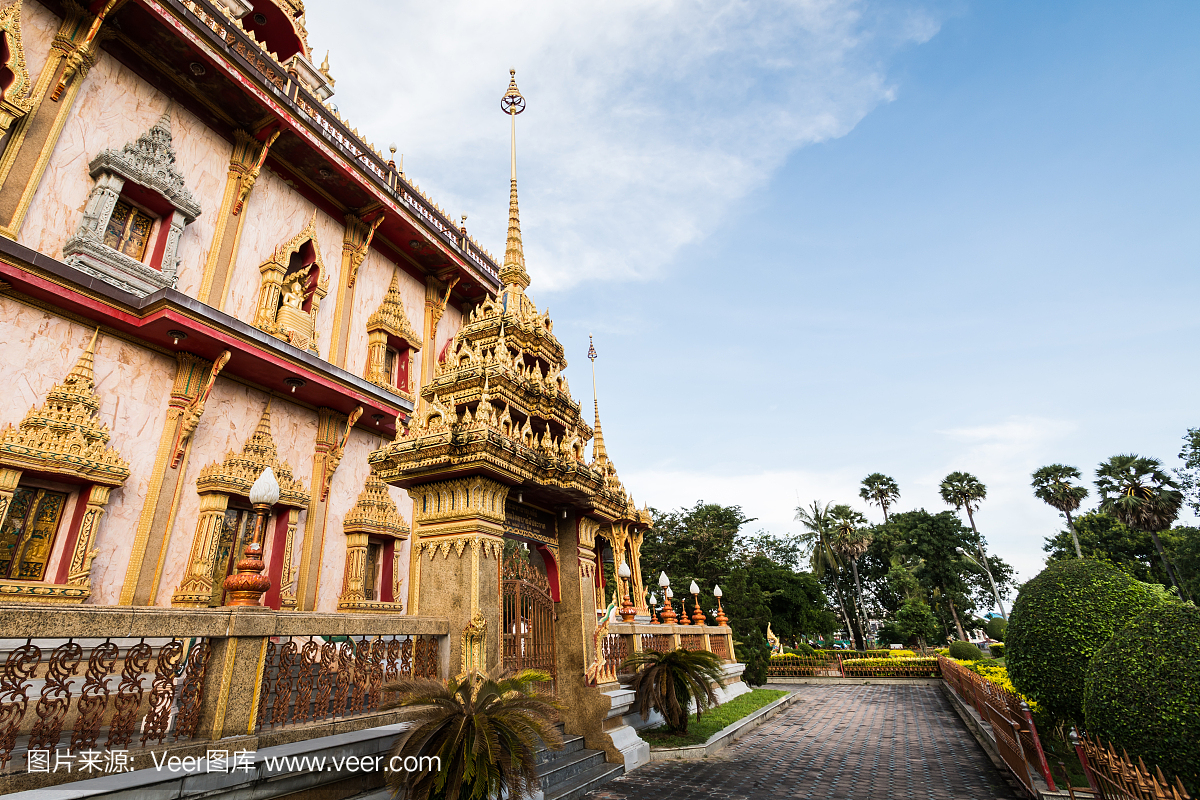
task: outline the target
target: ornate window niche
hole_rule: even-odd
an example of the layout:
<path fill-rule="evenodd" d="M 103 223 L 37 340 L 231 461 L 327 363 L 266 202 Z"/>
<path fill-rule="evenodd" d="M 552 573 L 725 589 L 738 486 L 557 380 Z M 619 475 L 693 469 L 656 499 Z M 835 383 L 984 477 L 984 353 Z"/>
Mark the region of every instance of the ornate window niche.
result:
<path fill-rule="evenodd" d="M 315 322 L 320 302 L 328 293 L 329 279 L 324 266 L 316 236 L 316 211 L 304 228 L 289 241 L 276 249 L 270 258 L 259 267 L 262 279 L 254 326 L 299 348 L 317 354 Z"/>
<path fill-rule="evenodd" d="M 223 582 L 247 542 L 252 519 L 248 497 L 251 487 L 265 468 L 271 467 L 280 485 L 280 496 L 267 526 L 269 541 L 263 544 L 269 555 L 267 575 L 272 584 L 264 599 L 264 605 L 278 609 L 296 608 L 295 581 L 298 572 L 292 560 L 299 513 L 309 507 L 310 495 L 305 486 L 293 477 L 290 467 L 279 460 L 270 425 L 270 405 L 269 401 L 256 429 L 239 453 L 229 452 L 223 462 L 215 462 L 203 468 L 197 480 L 197 491 L 200 496 L 200 512 L 186 573 L 172 599 L 172 606 L 213 607 L 222 605 L 224 597 Z"/>
<path fill-rule="evenodd" d="M 374 384 L 414 402 L 411 380 L 414 355 L 422 348 L 422 341 L 413 328 L 405 312 L 399 288 L 399 273 L 395 272 L 381 305 L 367 320 L 368 341 L 368 357 L 365 377 Z"/>
<path fill-rule="evenodd" d="M 22 4 L 20 0 L 16 0 L 0 11 L 0 135 L 6 133 L 15 121 L 24 117 L 32 110 L 32 100 L 29 96 L 30 80 L 23 51 L 20 10 Z"/>
<path fill-rule="evenodd" d="M 68 264 L 129 292 L 143 296 L 159 289 L 174 286 L 179 262 L 178 245 L 184 228 L 200 215 L 201 209 L 184 184 L 184 178 L 175 168 L 176 156 L 173 149 L 169 109 L 149 130 L 119 150 L 104 150 L 90 162 L 89 169 L 95 184 L 85 206 L 83 218 L 77 231 L 64 245 L 63 252 Z"/>
<path fill-rule="evenodd" d="M 94 546 L 100 521 L 113 489 L 123 486 L 130 473 L 128 465 L 111 445 L 108 427 L 94 417 L 100 403 L 95 391 L 93 365 L 97 333 L 64 381 L 49 391 L 42 406 L 30 410 L 18 427 L 8 426 L 0 431 L 0 561 L 6 562 L 0 581 L 0 599 L 37 602 L 82 603 L 90 594 L 90 569 L 97 552 Z M 59 567 L 50 572 L 56 557 Z"/>
<path fill-rule="evenodd" d="M 410 534 L 409 526 L 400 514 L 384 483 L 373 472 L 367 479 L 354 507 L 347 514 L 343 523 L 347 544 L 343 589 L 337 608 L 343 612 L 396 612 L 404 610 L 400 599 L 401 579 L 400 545 Z"/>

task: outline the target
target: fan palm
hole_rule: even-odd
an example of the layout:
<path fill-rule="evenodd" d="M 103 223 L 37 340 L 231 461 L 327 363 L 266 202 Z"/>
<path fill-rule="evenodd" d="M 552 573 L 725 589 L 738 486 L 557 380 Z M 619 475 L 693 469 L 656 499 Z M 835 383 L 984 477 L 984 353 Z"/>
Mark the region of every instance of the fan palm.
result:
<path fill-rule="evenodd" d="M 966 509 L 970 525 L 978 538 L 978 533 L 973 518 L 973 511 L 978 510 L 982 500 L 986 498 L 986 486 L 979 481 L 976 477 L 968 473 L 955 471 L 949 474 L 940 485 L 939 489 L 942 499 L 948 504 L 954 506 L 956 510 Z"/>
<path fill-rule="evenodd" d="M 860 633 L 860 646 L 865 644 L 862 640 L 863 624 L 866 615 L 865 607 L 857 565 L 857 560 L 866 553 L 872 540 L 872 533 L 866 528 L 867 520 L 865 516 L 846 505 L 836 505 L 830 511 L 829 517 L 834 531 L 832 547 L 839 556 L 850 564 L 855 583 L 858 605 L 857 610 Z"/>
<path fill-rule="evenodd" d="M 1049 505 L 1063 513 L 1066 517 L 1078 558 L 1082 558 L 1081 550 L 1071 514 L 1078 509 L 1083 499 L 1088 496 L 1088 488 L 1072 484 L 1070 480 L 1077 480 L 1081 478 L 1079 470 L 1072 466 L 1054 464 L 1037 469 L 1032 475 L 1032 484 L 1035 496 Z"/>
<path fill-rule="evenodd" d="M 483 800 L 499 796 L 502 789 L 510 798 L 523 797 L 538 788 L 536 748 L 540 740 L 552 749 L 562 749 L 562 737 L 555 725 L 558 704 L 534 692 L 534 685 L 552 680 L 548 674 L 531 669 L 506 677 L 472 671 L 444 682 L 427 679 L 405 679 L 386 686 L 384 690 L 399 695 L 383 707 L 408 709 L 405 719 L 413 724 L 398 736 L 390 754 L 400 759 L 430 757 L 440 758 L 440 770 L 389 772 L 389 782 L 398 793 L 402 788 L 410 800 Z"/>
<path fill-rule="evenodd" d="M 859 495 L 865 501 L 878 506 L 882 509 L 885 525 L 889 521 L 888 510 L 892 503 L 899 499 L 900 493 L 898 485 L 894 479 L 881 473 L 874 473 L 863 479 Z"/>
<path fill-rule="evenodd" d="M 643 720 L 647 719 L 652 708 L 662 715 L 670 733 L 686 734 L 688 729 L 689 705 L 694 698 L 698 719 L 704 711 L 718 703 L 715 687 L 724 688 L 724 676 L 721 660 L 711 652 L 700 650 L 689 650 L 681 648 L 663 653 L 648 651 L 634 653 L 624 663 L 638 668 L 630 686 L 635 693 L 635 701 Z"/>
<path fill-rule="evenodd" d="M 1112 456 L 1097 469 L 1096 485 L 1101 497 L 1100 510 L 1113 516 L 1130 528 L 1150 533 L 1168 579 L 1181 593 L 1185 591 L 1173 571 L 1157 532 L 1169 529 L 1177 517 L 1183 501 L 1183 496 L 1177 484 L 1161 469 L 1162 465 L 1158 459 L 1142 457 L 1132 454 Z"/>

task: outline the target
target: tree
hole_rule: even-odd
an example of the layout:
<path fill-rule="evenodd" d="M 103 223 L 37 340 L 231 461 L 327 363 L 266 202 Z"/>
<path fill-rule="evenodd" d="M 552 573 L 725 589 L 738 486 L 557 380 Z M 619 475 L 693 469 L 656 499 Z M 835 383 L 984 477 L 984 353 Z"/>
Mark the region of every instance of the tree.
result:
<path fill-rule="evenodd" d="M 893 643 L 908 644 L 915 639 L 923 650 L 927 641 L 937 636 L 938 627 L 937 620 L 925 601 L 917 598 L 906 600 L 896 613 L 894 620 L 885 626 L 888 634 L 894 634 L 900 641 L 893 639 Z M 881 636 L 885 635 L 881 629 Z"/>
<path fill-rule="evenodd" d="M 1076 467 L 1059 464 L 1053 464 L 1038 469 L 1032 475 L 1032 484 L 1035 496 L 1065 515 L 1074 541 L 1076 556 L 1082 558 L 1082 553 L 1071 514 L 1079 508 L 1081 501 L 1089 495 L 1086 487 L 1072 484 L 1071 480 L 1081 479 L 1081 474 Z"/>
<path fill-rule="evenodd" d="M 884 517 L 884 523 L 888 523 L 888 509 L 895 501 L 899 499 L 900 493 L 898 485 L 894 479 L 890 477 L 877 472 L 870 475 L 863 479 L 860 491 L 860 497 L 865 501 L 880 507 Z"/>
<path fill-rule="evenodd" d="M 833 545 L 834 533 L 831 515 L 832 504 L 822 505 L 820 501 L 813 501 L 810 507 L 798 506 L 794 518 L 803 524 L 805 531 L 800 537 L 810 551 L 810 564 L 814 576 L 821 579 L 828 573 L 832 573 L 830 582 L 834 590 L 847 630 L 853 632 L 855 628 L 848 613 L 841 588 L 836 578 L 842 567 L 841 562 Z"/>
<path fill-rule="evenodd" d="M 1184 462 L 1184 466 L 1180 469 L 1175 470 L 1180 486 L 1188 503 L 1196 514 L 1200 514 L 1200 428 L 1189 428 L 1184 438 L 1184 445 L 1178 457 Z"/>
<path fill-rule="evenodd" d="M 1131 529 L 1111 515 L 1093 511 L 1075 518 L 1073 531 L 1062 531 L 1046 540 L 1043 548 L 1048 554 L 1047 565 L 1076 557 L 1074 543 L 1076 539 L 1084 557 L 1107 561 L 1138 580 L 1145 582 L 1166 583 L 1151 537 L 1147 532 Z"/>
<path fill-rule="evenodd" d="M 1183 495 L 1178 486 L 1161 468 L 1162 464 L 1158 459 L 1143 457 L 1132 454 L 1115 455 L 1101 464 L 1097 471 L 1096 486 L 1101 496 L 1100 510 L 1111 514 L 1129 527 L 1147 532 L 1151 535 L 1169 582 L 1182 593 L 1186 591 L 1175 576 L 1158 533 L 1169 529 L 1177 517 L 1183 501 Z"/>
<path fill-rule="evenodd" d="M 859 624 L 856 633 L 856 649 L 865 649 L 864 621 L 867 617 L 857 565 L 858 559 L 868 550 L 871 539 L 870 529 L 866 527 L 866 517 L 845 505 L 835 505 L 829 515 L 834 532 L 832 547 L 842 559 L 850 564 L 854 579 L 857 598 L 856 620 Z"/>
<path fill-rule="evenodd" d="M 912 572 L 930 601 L 930 606 L 936 609 L 941 602 L 945 602 L 960 639 L 967 639 L 955 606 L 969 612 L 973 604 L 967 595 L 969 588 L 963 576 L 969 571 L 965 561 L 957 554 L 958 547 L 971 545 L 971 530 L 965 527 L 954 513 L 949 511 L 933 514 L 922 510 L 898 513 L 892 516 L 890 525 L 897 539 L 896 554 L 914 565 Z"/>
<path fill-rule="evenodd" d="M 669 734 L 687 735 L 688 730 L 689 704 L 694 698 L 698 718 L 710 707 L 718 704 L 715 687 L 724 688 L 724 674 L 721 660 L 711 652 L 700 650 L 687 650 L 682 648 L 664 653 L 645 651 L 634 653 L 624 663 L 639 668 L 634 676 L 630 687 L 635 693 L 635 702 L 643 720 L 647 720 L 651 708 L 659 712 L 666 722 Z"/>
<path fill-rule="evenodd" d="M 396 699 L 383 707 L 405 709 L 410 726 L 399 733 L 390 754 L 401 761 L 411 757 L 440 758 L 440 769 L 417 771 L 392 770 L 388 777 L 393 789 L 414 800 L 433 798 L 479 800 L 500 796 L 502 788 L 508 797 L 523 797 L 539 786 L 536 749 L 539 739 L 552 749 L 562 749 L 562 739 L 556 727 L 558 704 L 535 693 L 534 685 L 552 680 L 546 673 L 530 670 L 502 679 L 472 671 L 460 678 L 451 678 L 445 683 L 429 679 L 406 679 L 386 686 L 384 691 L 397 693 Z"/>
<path fill-rule="evenodd" d="M 956 510 L 966 510 L 971 528 L 974 534 L 976 549 L 986 562 L 987 557 L 982 546 L 982 540 L 973 519 L 973 512 L 978 509 L 982 500 L 986 498 L 986 486 L 974 476 L 968 473 L 955 471 L 949 474 L 940 485 L 940 495 L 946 503 L 954 506 Z M 993 593 L 1002 616 L 1007 616 L 997 587 L 990 571 L 985 568 L 985 572 L 992 585 Z M 961 635 L 961 624 L 959 628 Z"/>

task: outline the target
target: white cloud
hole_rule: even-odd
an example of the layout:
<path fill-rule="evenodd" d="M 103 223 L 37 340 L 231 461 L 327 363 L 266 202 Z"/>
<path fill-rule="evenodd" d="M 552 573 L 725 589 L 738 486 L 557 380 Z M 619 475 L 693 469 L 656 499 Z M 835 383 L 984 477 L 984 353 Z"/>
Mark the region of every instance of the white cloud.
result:
<path fill-rule="evenodd" d="M 745 193 L 762 184 L 794 148 L 847 134 L 870 110 L 895 95 L 886 75 L 890 58 L 902 47 L 930 39 L 939 23 L 920 11 L 900 11 L 896 5 L 820 0 L 612 0 L 602 3 L 490 2 L 459 0 L 437 3 L 364 2 L 353 4 L 309 0 L 309 38 L 319 60 L 329 48 L 341 113 L 383 149 L 394 139 L 406 157 L 406 169 L 449 213 L 470 213 L 469 229 L 499 256 L 506 224 L 508 129 L 498 106 L 513 65 L 529 108 L 518 120 L 518 163 L 527 258 L 536 287 L 559 289 L 587 279 L 625 280 L 651 278 L 685 245 L 699 240 Z"/>

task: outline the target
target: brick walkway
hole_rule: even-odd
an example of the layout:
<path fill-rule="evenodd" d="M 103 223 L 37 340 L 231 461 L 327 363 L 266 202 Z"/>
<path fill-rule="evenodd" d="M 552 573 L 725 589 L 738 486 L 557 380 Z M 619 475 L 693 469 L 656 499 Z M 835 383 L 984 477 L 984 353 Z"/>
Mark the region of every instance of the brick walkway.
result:
<path fill-rule="evenodd" d="M 802 698 L 716 757 L 705 761 L 655 762 L 638 769 L 586 796 L 591 800 L 688 800 L 706 798 L 765 800 L 773 798 L 843 798 L 850 800 L 895 800 L 914 797 L 923 800 L 987 800 L 1019 797 L 1004 781 L 935 685 L 822 685 L 772 686 L 768 688 L 793 689 Z"/>

